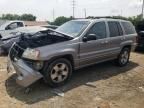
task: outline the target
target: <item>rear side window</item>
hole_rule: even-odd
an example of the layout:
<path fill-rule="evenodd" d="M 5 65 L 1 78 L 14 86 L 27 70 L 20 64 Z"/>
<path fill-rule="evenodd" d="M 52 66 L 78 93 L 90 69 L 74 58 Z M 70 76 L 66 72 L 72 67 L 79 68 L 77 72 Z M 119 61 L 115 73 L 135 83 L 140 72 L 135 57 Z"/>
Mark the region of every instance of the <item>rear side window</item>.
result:
<path fill-rule="evenodd" d="M 129 22 L 122 22 L 122 24 L 126 34 L 135 34 L 136 32 L 134 26 Z"/>
<path fill-rule="evenodd" d="M 117 25 L 120 23 L 113 21 L 112 21 L 108 22 L 108 24 L 110 33 L 110 37 L 112 37 L 121 36 L 122 30 L 120 25 Z M 120 31 L 120 32 L 119 33 L 119 31 Z"/>
<path fill-rule="evenodd" d="M 117 26 L 119 31 L 119 36 L 122 36 L 124 34 L 121 26 L 119 22 L 117 22 Z"/>
<path fill-rule="evenodd" d="M 106 38 L 106 26 L 105 22 L 98 22 L 94 25 L 93 26 L 89 31 L 88 34 L 95 34 L 97 37 L 97 39 L 101 39 Z"/>

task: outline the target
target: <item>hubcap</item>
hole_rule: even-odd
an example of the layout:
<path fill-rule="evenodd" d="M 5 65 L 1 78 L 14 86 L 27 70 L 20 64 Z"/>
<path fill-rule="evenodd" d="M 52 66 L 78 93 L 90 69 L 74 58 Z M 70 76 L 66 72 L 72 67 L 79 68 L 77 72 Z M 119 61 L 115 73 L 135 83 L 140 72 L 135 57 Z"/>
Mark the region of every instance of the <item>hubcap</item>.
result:
<path fill-rule="evenodd" d="M 52 69 L 51 74 L 51 78 L 53 82 L 58 83 L 62 82 L 66 79 L 67 79 L 69 71 L 68 66 L 67 65 L 63 63 L 58 63 L 60 64 L 56 64 Z"/>
<path fill-rule="evenodd" d="M 128 60 L 129 56 L 128 52 L 126 51 L 125 50 L 121 56 L 121 60 L 120 60 L 122 64 L 126 64 Z"/>

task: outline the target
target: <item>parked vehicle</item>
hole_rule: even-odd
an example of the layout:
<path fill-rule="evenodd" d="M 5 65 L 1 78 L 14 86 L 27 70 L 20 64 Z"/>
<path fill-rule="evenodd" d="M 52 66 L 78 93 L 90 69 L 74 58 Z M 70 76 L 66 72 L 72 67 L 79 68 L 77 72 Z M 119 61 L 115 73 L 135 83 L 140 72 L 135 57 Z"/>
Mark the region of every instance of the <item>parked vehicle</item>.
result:
<path fill-rule="evenodd" d="M 0 55 L 7 54 L 8 54 L 10 48 L 13 44 L 14 42 L 18 42 L 20 38 L 20 36 L 24 36 L 25 34 L 25 36 L 29 35 L 29 36 L 34 34 L 40 31 L 43 31 L 48 29 L 48 28 L 37 26 L 32 26 L 28 27 L 21 27 L 14 30 L 9 35 L 4 37 L 0 39 Z"/>
<path fill-rule="evenodd" d="M 140 31 L 138 34 L 138 39 L 137 40 L 138 44 L 136 50 L 143 50 L 144 52 L 144 31 Z"/>
<path fill-rule="evenodd" d="M 23 21 L 4 21 L 0 20 L 0 33 L 1 37 L 3 37 L 7 36 L 12 32 L 13 32 L 14 29 L 21 27 L 25 27 L 25 25 Z"/>
<path fill-rule="evenodd" d="M 21 40 L 13 45 L 11 49 L 9 54 L 9 58 L 16 71 L 17 75 L 17 79 L 16 80 L 19 85 L 26 87 L 32 84 L 38 80 L 42 78 L 51 86 L 55 87 L 60 86 L 64 84 L 71 78 L 73 70 L 79 69 L 93 64 L 102 62 L 110 60 L 115 60 L 119 66 L 126 66 L 129 61 L 130 52 L 134 50 L 136 46 L 136 40 L 137 34 L 133 25 L 128 21 L 112 19 L 97 19 L 93 20 L 87 19 L 81 20 L 74 20 L 66 23 L 55 30 L 50 30 L 44 31 L 39 34 L 34 35 L 30 38 L 26 37 L 21 38 Z M 9 64 L 8 67 L 12 67 Z"/>

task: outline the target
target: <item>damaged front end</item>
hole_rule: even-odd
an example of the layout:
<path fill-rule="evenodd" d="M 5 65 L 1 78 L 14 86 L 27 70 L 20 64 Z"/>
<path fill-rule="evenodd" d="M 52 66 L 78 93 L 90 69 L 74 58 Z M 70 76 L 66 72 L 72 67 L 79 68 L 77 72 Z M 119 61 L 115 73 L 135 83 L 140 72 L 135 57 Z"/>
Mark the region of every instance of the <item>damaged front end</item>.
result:
<path fill-rule="evenodd" d="M 17 77 L 16 81 L 20 86 L 27 87 L 32 84 L 36 81 L 42 78 L 43 77 L 42 74 L 35 69 L 25 60 L 21 57 L 23 52 L 24 52 L 24 48 L 23 50 L 19 45 L 15 43 L 12 47 L 9 54 L 9 58 L 11 63 L 9 66 L 8 64 L 8 71 L 12 70 L 10 69 L 10 65 L 12 64 L 12 67 L 13 65 L 15 72 L 16 70 Z"/>
<path fill-rule="evenodd" d="M 16 82 L 20 85 L 24 87 L 28 87 L 29 86 L 38 80 L 42 78 L 43 78 L 43 76 L 41 72 L 42 69 L 44 64 L 44 61 L 40 61 L 40 57 L 39 60 L 34 59 L 37 58 L 39 56 L 40 52 L 35 49 L 38 47 L 42 47 L 48 45 L 55 44 L 55 43 L 67 41 L 72 39 L 71 37 L 63 35 L 63 34 L 56 33 L 55 31 L 47 30 L 49 31 L 45 31 L 37 33 L 33 35 L 28 35 L 28 34 L 23 35 L 20 37 L 20 41 L 16 43 L 14 43 L 10 50 L 9 55 L 9 59 L 16 72 L 17 76 Z M 10 65 L 8 65 L 8 70 L 10 70 Z"/>

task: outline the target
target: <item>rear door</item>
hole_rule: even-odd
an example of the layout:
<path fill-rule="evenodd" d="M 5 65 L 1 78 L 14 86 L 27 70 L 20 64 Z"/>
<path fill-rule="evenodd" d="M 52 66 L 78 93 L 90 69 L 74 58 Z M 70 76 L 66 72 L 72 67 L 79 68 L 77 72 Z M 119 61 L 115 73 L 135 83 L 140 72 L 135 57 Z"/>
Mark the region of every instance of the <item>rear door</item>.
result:
<path fill-rule="evenodd" d="M 117 21 L 109 21 L 107 22 L 109 29 L 109 54 L 108 52 L 109 56 L 113 56 L 119 54 L 120 50 L 121 50 L 121 46 L 120 45 L 124 38 L 123 34 L 124 34 L 121 26 L 119 22 Z"/>

